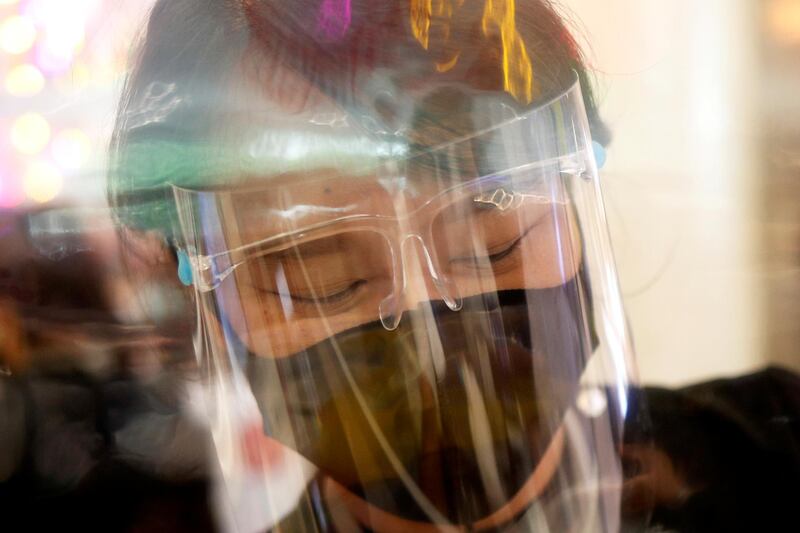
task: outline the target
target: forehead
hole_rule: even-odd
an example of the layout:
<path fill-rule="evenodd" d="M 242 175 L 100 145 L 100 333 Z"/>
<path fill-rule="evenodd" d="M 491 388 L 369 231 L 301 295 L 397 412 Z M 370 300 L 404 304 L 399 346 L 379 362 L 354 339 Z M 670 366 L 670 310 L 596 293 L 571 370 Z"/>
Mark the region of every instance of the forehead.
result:
<path fill-rule="evenodd" d="M 258 240 L 273 235 L 343 218 L 367 215 L 371 217 L 395 217 L 412 212 L 442 190 L 431 180 L 412 183 L 403 177 L 381 178 L 374 174 L 362 175 L 346 175 L 331 169 L 305 174 L 289 174 L 265 180 L 268 185 L 238 188 L 228 197 L 226 210 L 235 220 L 243 239 L 247 241 Z"/>
<path fill-rule="evenodd" d="M 252 66 L 253 61 L 243 60 L 235 73 L 225 96 L 227 113 L 211 134 L 232 152 L 238 162 L 233 172 L 236 182 L 243 180 L 256 185 L 259 180 L 266 184 L 286 186 L 296 182 L 316 182 L 331 175 L 341 183 L 345 176 L 361 176 L 375 173 L 379 158 L 403 152 L 403 139 L 375 128 L 371 132 L 338 100 L 292 69 L 279 64 Z"/>
<path fill-rule="evenodd" d="M 363 94 L 358 106 L 349 98 L 345 103 L 324 92 L 307 78 L 288 67 L 276 63 L 268 75 L 261 69 L 253 69 L 245 60 L 239 68 L 239 80 L 232 84 L 228 97 L 234 111 L 220 128 L 219 136 L 235 142 L 240 160 L 239 181 L 244 181 L 244 188 L 262 185 L 271 189 L 281 188 L 295 199 L 336 201 L 364 192 L 367 181 L 382 182 L 372 188 L 386 187 L 386 180 L 400 175 L 419 183 L 436 179 L 441 163 L 426 155 L 406 159 L 412 150 L 423 151 L 469 133 L 469 126 L 453 127 L 455 111 L 465 106 L 451 99 L 449 105 L 444 105 L 441 98 L 433 98 L 435 106 L 420 94 L 400 94 L 385 88 L 374 88 L 375 94 Z M 389 121 L 381 105 L 388 99 L 411 110 L 405 117 L 394 116 Z M 388 169 L 383 165 L 389 159 L 406 161 L 402 169 Z M 471 159 L 452 150 L 448 154 L 450 164 Z"/>
<path fill-rule="evenodd" d="M 478 128 L 471 110 L 474 95 L 448 84 L 400 93 L 397 88 L 361 80 L 359 86 L 369 88 L 359 95 L 360 101 L 356 106 L 353 99 L 338 99 L 322 90 L 304 76 L 283 65 L 273 64 L 271 70 L 243 61 L 239 67 L 239 75 L 228 94 L 236 112 L 220 129 L 220 135 L 236 141 L 240 162 L 228 213 L 246 233 L 263 236 L 346 216 L 364 214 L 391 216 L 395 208 L 393 196 L 402 191 L 407 201 L 406 212 L 421 198 L 428 198 L 457 183 L 473 179 L 479 175 L 471 142 L 456 143 L 441 153 L 430 152 L 430 148 L 467 136 Z M 393 102 L 394 115 L 387 118 L 386 100 Z M 408 159 L 409 151 L 417 149 L 420 154 Z M 387 166 L 388 160 L 401 162 L 393 167 Z M 365 73 L 383 80 L 386 75 Z"/>

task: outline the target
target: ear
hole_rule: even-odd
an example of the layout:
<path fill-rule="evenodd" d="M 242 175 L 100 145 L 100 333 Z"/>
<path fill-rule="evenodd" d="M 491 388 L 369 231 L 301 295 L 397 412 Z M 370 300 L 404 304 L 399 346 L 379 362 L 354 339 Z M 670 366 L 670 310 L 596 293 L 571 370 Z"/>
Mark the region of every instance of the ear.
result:
<path fill-rule="evenodd" d="M 127 275 L 128 294 L 124 301 L 131 319 L 154 324 L 163 336 L 172 340 L 178 339 L 182 342 L 190 337 L 191 327 L 191 303 L 194 293 L 192 287 L 188 287 L 181 283 L 178 270 L 177 251 L 163 234 L 157 231 L 147 231 L 130 228 L 124 228 L 119 231 L 122 263 Z"/>
<path fill-rule="evenodd" d="M 175 252 L 163 235 L 155 230 L 145 231 L 126 227 L 120 230 L 121 247 L 123 252 L 123 263 L 130 272 L 136 272 L 142 269 L 149 271 L 161 270 L 172 267 L 176 267 L 177 263 Z"/>

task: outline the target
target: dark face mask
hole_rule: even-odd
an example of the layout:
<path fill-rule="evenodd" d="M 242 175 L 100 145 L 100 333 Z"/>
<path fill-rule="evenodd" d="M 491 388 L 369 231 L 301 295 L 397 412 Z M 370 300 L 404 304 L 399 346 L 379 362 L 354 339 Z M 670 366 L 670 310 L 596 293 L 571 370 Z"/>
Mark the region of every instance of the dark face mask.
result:
<path fill-rule="evenodd" d="M 397 330 L 387 331 L 377 322 L 351 329 L 286 358 L 268 359 L 250 355 L 247 372 L 269 436 L 300 453 L 332 479 L 376 507 L 409 520 L 432 521 L 408 489 L 409 478 L 450 523 L 470 524 L 505 505 L 531 476 L 576 395 L 579 379 L 593 345 L 588 301 L 580 274 L 567 284 L 547 289 L 505 291 L 465 299 L 463 308 L 456 313 L 434 302 L 405 314 Z"/>

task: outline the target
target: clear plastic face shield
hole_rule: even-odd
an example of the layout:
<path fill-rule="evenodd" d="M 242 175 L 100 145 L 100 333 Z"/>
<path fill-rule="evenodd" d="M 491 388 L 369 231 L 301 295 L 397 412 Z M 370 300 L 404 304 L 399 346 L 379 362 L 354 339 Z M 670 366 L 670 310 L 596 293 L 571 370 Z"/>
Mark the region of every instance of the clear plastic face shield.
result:
<path fill-rule="evenodd" d="M 491 106 L 474 105 L 475 123 L 490 125 L 454 142 L 422 150 L 388 140 L 379 142 L 377 162 L 371 170 L 353 175 L 334 166 L 300 174 L 292 172 L 205 191 L 174 187 L 182 233 L 181 251 L 191 267 L 198 316 L 196 346 L 208 383 L 212 424 L 224 475 L 232 476 L 241 459 L 235 440 L 230 397 L 257 409 L 265 437 L 280 458 L 262 472 L 273 504 L 266 526 L 290 523 L 289 530 L 376 531 L 462 531 L 471 530 L 616 531 L 621 527 L 620 505 L 623 471 L 620 454 L 632 358 L 607 233 L 592 146 L 578 81 L 565 94 L 524 114 L 512 116 Z"/>

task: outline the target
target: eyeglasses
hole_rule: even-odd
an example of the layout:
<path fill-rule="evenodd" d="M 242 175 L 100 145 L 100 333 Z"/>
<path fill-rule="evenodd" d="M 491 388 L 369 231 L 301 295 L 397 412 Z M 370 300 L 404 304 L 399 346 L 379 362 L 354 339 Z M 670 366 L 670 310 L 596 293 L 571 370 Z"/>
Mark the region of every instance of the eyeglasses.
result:
<path fill-rule="evenodd" d="M 282 308 L 292 315 L 334 314 L 358 308 L 379 318 L 386 329 L 394 329 L 400 320 L 403 296 L 408 287 L 408 254 L 415 250 L 439 297 L 453 310 L 460 309 L 463 292 L 476 293 L 469 286 L 496 282 L 492 279 L 512 268 L 521 246 L 535 241 L 538 228 L 554 217 L 565 221 L 568 197 L 560 178 L 564 174 L 574 174 L 577 169 L 561 159 L 527 165 L 512 171 L 446 187 L 440 192 L 427 196 L 407 186 L 400 193 L 383 186 L 378 198 L 360 198 L 361 205 L 342 216 L 335 208 L 321 209 L 322 220 L 305 225 L 302 210 L 265 210 L 264 217 L 280 221 L 281 231 L 263 239 L 246 238 L 248 221 L 259 215 L 246 206 L 260 206 L 250 190 L 215 191 L 198 203 L 221 213 L 228 213 L 219 236 L 231 246 L 222 252 L 192 255 L 195 282 L 200 292 L 213 291 L 237 270 L 246 267 L 248 282 L 264 297 L 279 300 Z M 176 196 L 195 195 L 196 191 L 176 190 Z M 265 194 L 280 195 L 280 188 L 275 188 Z"/>

